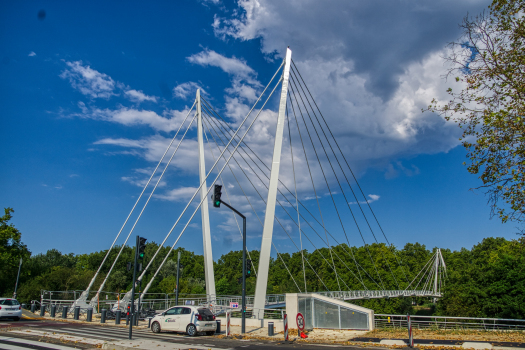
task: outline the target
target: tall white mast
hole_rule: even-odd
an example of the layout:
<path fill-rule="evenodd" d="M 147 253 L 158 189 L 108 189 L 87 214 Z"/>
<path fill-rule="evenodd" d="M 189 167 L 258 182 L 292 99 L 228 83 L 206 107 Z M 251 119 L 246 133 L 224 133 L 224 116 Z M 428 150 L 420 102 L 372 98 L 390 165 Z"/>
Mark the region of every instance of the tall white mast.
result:
<path fill-rule="evenodd" d="M 215 299 L 216 295 L 215 286 L 213 262 L 210 229 L 208 205 L 208 200 L 204 200 L 207 194 L 206 177 L 203 138 L 202 115 L 201 104 L 200 89 L 197 89 L 196 95 L 198 119 L 197 121 L 198 127 L 198 139 L 199 161 L 199 178 L 201 183 L 203 183 L 200 192 L 200 196 L 202 203 L 200 210 L 201 211 L 203 242 L 204 260 L 205 278 L 207 299 L 208 303 Z"/>
<path fill-rule="evenodd" d="M 284 70 L 283 72 L 282 89 L 279 108 L 273 156 L 266 208 L 259 263 L 254 302 L 254 313 L 258 319 L 264 318 L 264 311 L 268 278 L 268 274 L 273 231 L 274 220 L 276 199 L 280 164 L 285 117 L 286 105 L 288 90 L 290 68 L 292 51 L 287 47 Z"/>

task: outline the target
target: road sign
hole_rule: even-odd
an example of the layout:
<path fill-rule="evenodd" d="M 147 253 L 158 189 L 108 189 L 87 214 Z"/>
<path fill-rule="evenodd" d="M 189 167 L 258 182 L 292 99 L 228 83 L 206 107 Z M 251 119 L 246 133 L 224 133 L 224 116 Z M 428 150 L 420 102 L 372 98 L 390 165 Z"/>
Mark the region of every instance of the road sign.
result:
<path fill-rule="evenodd" d="M 304 317 L 301 313 L 298 313 L 296 319 L 298 328 L 301 332 L 304 331 L 305 326 L 305 322 Z"/>
<path fill-rule="evenodd" d="M 237 302 L 230 302 L 230 308 L 239 308 L 239 303 Z"/>

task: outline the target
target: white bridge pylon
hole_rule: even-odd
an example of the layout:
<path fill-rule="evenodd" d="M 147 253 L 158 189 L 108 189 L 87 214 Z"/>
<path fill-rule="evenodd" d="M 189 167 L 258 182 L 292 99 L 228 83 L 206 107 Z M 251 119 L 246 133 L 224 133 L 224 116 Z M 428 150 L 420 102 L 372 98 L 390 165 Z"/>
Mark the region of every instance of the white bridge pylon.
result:
<path fill-rule="evenodd" d="M 275 139 L 273 156 L 266 208 L 259 261 L 259 266 L 257 278 L 254 305 L 255 313 L 259 319 L 264 318 L 264 311 L 268 278 L 270 258 L 272 243 L 274 221 L 277 192 L 283 136 L 285 120 L 285 114 L 287 101 L 289 78 L 292 51 L 287 47 L 285 59 L 285 63 L 282 80 L 282 85 Z"/>
<path fill-rule="evenodd" d="M 368 200 L 360 187 L 358 194 L 363 197 L 358 199 L 350 184 L 352 179 L 359 186 L 356 178 L 326 121 L 322 115 L 311 95 L 307 96 L 305 89 L 310 93 L 296 66 L 291 60 L 292 52 L 288 47 L 284 60 L 249 112 L 235 130 L 221 117 L 201 95 L 201 91 L 197 89 L 195 101 L 164 154 L 127 218 L 87 289 L 75 303 L 84 308 L 89 293 L 99 272 L 149 184 L 162 163 L 166 163 L 165 167 L 151 192 L 112 265 L 91 302 L 91 306 L 95 306 L 101 291 L 152 196 L 191 127 L 193 122 L 197 122 L 197 130 L 199 173 L 199 185 L 183 210 L 136 281 L 137 284 L 144 279 L 152 264 L 171 235 L 178 226 L 194 200 L 198 198 L 198 204 L 182 229 L 177 228 L 179 233 L 173 244 L 143 290 L 141 295 L 147 293 L 155 279 L 196 214 L 199 210 L 201 215 L 205 280 L 206 284 L 206 299 L 208 305 L 219 305 L 222 299 L 216 293 L 213 260 L 210 220 L 209 215 L 209 198 L 211 189 L 226 168 L 231 171 L 262 227 L 262 235 L 256 282 L 255 294 L 253 298 L 253 315 L 260 319 L 264 317 L 264 309 L 269 306 L 267 292 L 271 248 L 273 246 L 298 290 L 302 292 L 273 242 L 274 223 L 279 223 L 292 242 L 301 253 L 304 282 L 304 292 L 307 292 L 307 279 L 305 271 L 305 262 L 329 293 L 338 293 L 332 297 L 347 299 L 363 299 L 381 297 L 408 296 L 412 295 L 437 297 L 441 296 L 441 287 L 442 275 L 446 272 L 443 258 L 440 249 L 410 284 L 401 264 L 393 252 L 395 258 L 406 280 L 408 287 L 404 290 L 394 275 L 388 259 L 383 255 L 381 257 L 386 265 L 383 269 L 389 270 L 396 285 L 391 290 L 387 290 L 379 272 L 360 228 L 354 216 L 354 211 L 358 213 L 357 209 L 350 209 L 351 202 L 357 206 L 377 244 L 379 243 L 361 207 L 362 202 L 370 208 L 378 226 L 386 241 L 385 252 L 394 247 L 390 244 L 369 204 Z M 270 99 L 280 85 L 281 91 L 271 167 L 268 167 L 243 141 Z M 337 241 L 325 226 L 321 212 L 321 207 L 309 163 L 303 139 L 311 141 L 311 149 L 315 154 L 319 168 L 322 173 L 341 226 L 348 243 L 346 247 Z M 297 193 L 297 186 L 293 164 L 294 158 L 290 122 L 294 117 L 297 129 L 293 131 L 298 133 L 319 211 L 320 222 L 299 199 Z M 333 193 L 339 194 L 340 203 L 347 207 L 355 224 L 371 263 L 368 271 L 356 261 L 353 251 L 355 245 L 351 245 L 340 214 Z M 324 261 L 334 273 L 337 285 L 329 289 L 314 268 L 303 254 L 302 239 L 303 235 L 314 247 Z M 285 122 L 288 121 L 288 127 L 293 174 L 295 189 L 295 196 L 279 179 Z M 253 205 L 230 167 L 230 161 L 233 157 L 238 169 L 242 171 L 265 205 L 264 224 Z M 291 222 L 297 225 L 301 244 L 298 248 L 276 215 L 276 203 L 281 206 Z M 220 154 L 216 157 L 211 150 L 212 159 L 216 159 L 213 165 L 206 170 L 204 144 L 204 135 L 209 146 L 213 147 L 208 135 L 212 136 Z M 314 232 L 329 249 L 330 254 L 326 258 L 301 228 L 301 220 L 306 228 Z M 238 161 L 237 157 L 241 157 L 252 172 L 251 177 L 255 176 L 268 190 L 266 198 L 261 195 Z M 346 275 L 360 283 L 364 290 L 355 290 L 348 285 L 336 269 L 336 261 L 340 269 L 347 269 Z M 255 163 L 247 151 L 251 151 L 267 170 L 258 169 L 269 182 L 259 177 L 258 171 L 254 170 L 242 154 L 246 154 L 251 161 Z M 352 270 L 330 245 L 328 236 L 329 234 L 338 246 L 339 254 L 346 254 L 356 265 Z M 299 210 L 300 205 L 311 217 L 311 221 L 320 225 L 324 231 L 326 239 L 321 237 L 315 229 Z M 328 162 L 339 187 L 331 189 L 325 173 L 327 171 L 326 162 Z M 131 300 L 131 290 L 120 300 L 120 308 L 124 309 Z M 179 141 L 168 161 L 164 162 L 165 157 L 170 150 L 175 140 Z M 286 189 L 296 204 L 292 204 L 288 199 L 288 194 L 284 195 L 280 188 Z M 297 218 L 291 217 L 285 206 L 297 212 Z M 383 291 L 369 290 L 369 286 L 374 284 Z M 257 105 L 256 116 L 248 123 L 249 118 Z M 317 136 L 319 141 L 314 145 L 311 135 Z M 325 170 L 318 154 L 325 158 Z M 179 132 L 187 125 L 183 135 L 178 139 Z M 308 126 L 303 111 L 312 123 Z M 321 119 L 316 115 L 312 103 L 316 107 Z M 297 115 L 303 119 L 300 129 Z M 304 137 L 300 135 L 303 128 L 307 131 Z M 363 278 L 368 278 L 368 286 L 363 282 Z M 185 121 L 194 113 L 189 124 Z M 347 166 L 352 176 L 347 177 Z M 338 176 L 334 167 L 339 165 Z M 308 130 L 313 126 L 315 134 Z M 337 161 L 337 165 L 332 164 L 331 160 Z M 420 285 L 423 291 L 416 290 Z M 384 254 L 383 250 L 379 249 L 380 254 Z M 339 292 L 332 292 L 336 287 Z M 320 140 L 323 135 L 326 141 Z M 262 106 L 258 106 L 259 102 L 263 102 Z M 354 198 L 349 196 L 350 190 Z M 310 113 L 306 104 L 310 106 Z M 336 155 L 335 149 L 340 151 Z M 374 271 L 378 275 L 373 277 Z M 217 126 L 218 132 L 213 125 Z M 330 134 L 332 139 L 327 138 Z M 331 153 L 327 151 L 328 146 Z M 280 77 L 276 79 L 280 72 Z M 346 287 L 347 291 L 342 291 Z"/>

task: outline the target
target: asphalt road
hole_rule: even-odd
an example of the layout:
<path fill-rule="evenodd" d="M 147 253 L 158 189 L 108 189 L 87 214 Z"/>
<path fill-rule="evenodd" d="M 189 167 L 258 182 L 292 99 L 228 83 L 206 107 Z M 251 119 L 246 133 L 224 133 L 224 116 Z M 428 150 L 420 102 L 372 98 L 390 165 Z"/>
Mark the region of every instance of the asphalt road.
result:
<path fill-rule="evenodd" d="M 50 341 L 38 348 L 29 345 L 25 348 L 40 349 L 53 349 L 53 344 L 84 349 L 92 348 L 93 345 L 71 344 L 50 340 L 46 338 L 31 336 L 20 333 L 9 332 L 8 330 L 29 330 L 48 332 L 53 332 L 57 334 L 70 335 L 90 339 L 96 339 L 107 342 L 128 340 L 128 328 L 111 325 L 89 324 L 32 319 L 23 319 L 17 322 L 4 320 L 0 320 L 0 337 L 8 337 L 31 341 L 39 340 Z M 215 336 L 200 335 L 196 337 L 191 337 L 181 333 L 164 332 L 157 334 L 153 333 L 148 329 L 133 329 L 133 339 L 142 340 L 151 340 L 173 344 L 188 345 L 205 348 L 210 347 L 221 349 L 272 349 L 277 347 L 289 349 L 299 349 L 310 350 L 331 347 L 351 349 L 364 349 L 363 347 L 322 344 L 309 344 L 279 341 L 235 339 L 222 339 Z M 0 338 L 0 349 L 3 349 L 5 345 Z M 18 348 L 22 347 L 18 344 Z"/>

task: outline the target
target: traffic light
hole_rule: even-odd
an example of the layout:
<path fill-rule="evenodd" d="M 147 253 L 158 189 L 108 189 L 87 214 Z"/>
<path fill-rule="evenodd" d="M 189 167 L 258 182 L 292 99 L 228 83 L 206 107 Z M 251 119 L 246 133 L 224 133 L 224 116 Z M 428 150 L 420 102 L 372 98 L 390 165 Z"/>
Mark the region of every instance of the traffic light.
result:
<path fill-rule="evenodd" d="M 130 263 L 129 261 L 127 264 L 127 271 L 131 271 L 132 265 L 131 261 Z"/>
<path fill-rule="evenodd" d="M 246 272 L 248 278 L 251 274 L 252 266 L 252 261 L 249 259 L 247 259 L 246 262 Z"/>
<path fill-rule="evenodd" d="M 138 253 L 138 257 L 141 258 L 145 257 L 144 256 L 144 255 L 146 244 L 147 239 L 142 237 L 139 237 Z"/>
<path fill-rule="evenodd" d="M 221 198 L 222 192 L 221 194 L 222 185 L 219 185 L 215 184 L 214 187 L 214 194 L 212 195 L 213 205 L 215 207 L 220 208 Z"/>

